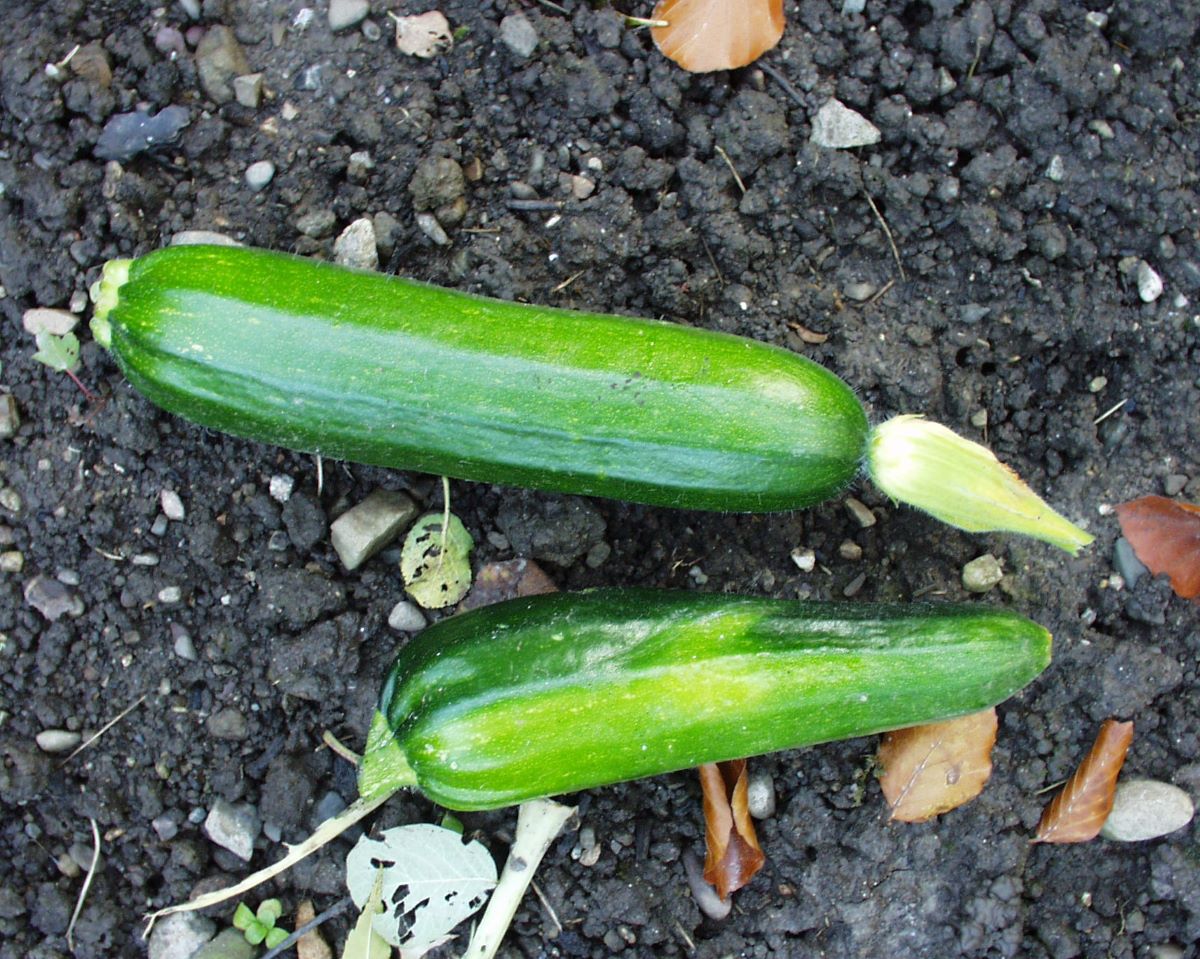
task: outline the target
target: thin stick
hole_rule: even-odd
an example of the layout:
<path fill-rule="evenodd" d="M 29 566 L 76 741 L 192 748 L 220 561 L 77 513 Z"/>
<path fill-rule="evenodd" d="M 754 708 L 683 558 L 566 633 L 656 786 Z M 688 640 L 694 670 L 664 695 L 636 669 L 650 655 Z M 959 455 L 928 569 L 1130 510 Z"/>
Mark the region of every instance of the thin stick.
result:
<path fill-rule="evenodd" d="M 890 278 L 886 284 L 875 294 L 867 301 L 867 305 L 874 305 L 893 288 L 896 282 L 894 278 Z"/>
<path fill-rule="evenodd" d="M 160 909 L 146 917 L 147 925 L 143 932 L 143 939 L 148 937 L 157 919 L 176 913 L 204 909 L 245 893 L 293 866 L 327 844 L 355 823 L 364 818 L 388 800 L 393 793 L 386 793 L 369 800 L 359 799 L 341 813 L 321 824 L 308 838 L 298 845 L 287 845 L 288 851 L 284 858 L 237 883 L 197 897 L 183 904 Z"/>
<path fill-rule="evenodd" d="M 568 16 L 570 15 L 568 10 L 550 0 L 536 0 L 542 5 L 561 14 Z"/>
<path fill-rule="evenodd" d="M 89 818 L 94 842 L 93 857 L 83 884 L 66 933 L 66 937 L 69 949 L 73 952 L 73 931 L 84 904 L 87 895 L 98 867 L 101 849 L 101 842 L 96 820 Z"/>
<path fill-rule="evenodd" d="M 906 281 L 907 277 L 901 261 L 900 254 L 891 230 L 879 210 L 870 194 L 864 186 L 863 193 L 867 201 L 880 224 L 886 236 L 890 246 L 900 274 L 901 279 Z"/>
<path fill-rule="evenodd" d="M 88 739 L 82 743 L 60 763 L 60 769 L 71 761 L 74 757 L 87 748 L 114 725 L 124 718 L 145 700 L 149 694 L 142 694 L 139 698 L 101 728 Z"/>
<path fill-rule="evenodd" d="M 701 236 L 701 242 L 710 262 L 713 267 L 722 286 L 725 286 L 725 279 L 706 240 Z"/>
<path fill-rule="evenodd" d="M 688 934 L 680 922 L 676 919 L 674 927 L 685 943 L 689 951 L 694 951 L 696 947 L 694 942 Z"/>
<path fill-rule="evenodd" d="M 259 959 L 273 959 L 289 949 L 302 937 L 316 928 L 345 911 L 353 902 L 352 898 L 347 896 L 322 913 L 316 916 L 310 921 L 297 929 L 278 945 L 262 955 Z"/>
<path fill-rule="evenodd" d="M 775 80 L 788 95 L 798 104 L 802 106 L 806 105 L 803 97 L 790 83 L 779 70 L 764 62 L 759 62 L 756 66 L 765 74 Z"/>
<path fill-rule="evenodd" d="M 333 733 L 327 730 L 322 733 L 322 739 L 324 743 L 329 749 L 348 762 L 357 767 L 361 761 L 361 757 L 335 737 Z"/>
<path fill-rule="evenodd" d="M 531 881 L 531 886 L 550 918 L 559 933 L 563 931 L 564 927 L 558 918 L 556 912 L 541 889 L 536 882 Z"/>
<path fill-rule="evenodd" d="M 715 148 L 729 168 L 743 196 L 747 191 L 746 187 L 727 152 L 720 146 L 716 144 Z"/>
<path fill-rule="evenodd" d="M 563 281 L 552 289 L 551 293 L 560 293 L 579 278 L 587 272 L 587 268 L 585 267 Z"/>
<path fill-rule="evenodd" d="M 1102 414 L 1093 421 L 1093 425 L 1097 425 L 1117 412 L 1128 403 L 1128 399 L 1126 398 L 1120 401 Z"/>
<path fill-rule="evenodd" d="M 315 456 L 317 476 L 317 488 L 316 490 L 318 498 L 322 495 L 324 474 L 323 469 L 323 457 L 319 454 Z"/>

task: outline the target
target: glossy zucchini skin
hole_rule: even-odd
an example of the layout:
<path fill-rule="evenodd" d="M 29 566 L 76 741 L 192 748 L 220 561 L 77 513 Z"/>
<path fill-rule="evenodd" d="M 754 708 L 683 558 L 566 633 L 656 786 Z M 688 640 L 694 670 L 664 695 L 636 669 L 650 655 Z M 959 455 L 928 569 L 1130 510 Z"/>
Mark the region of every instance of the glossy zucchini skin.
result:
<path fill-rule="evenodd" d="M 844 381 L 802 356 L 746 339 L 667 323 L 509 303 L 257 249 L 182 245 L 107 266 L 92 327 L 131 383 L 155 404 L 196 423 L 242 437 L 345 460 L 474 480 L 686 508 L 731 511 L 782 510 L 810 505 L 836 494 L 858 474 L 869 428 L 863 408 Z"/>
<path fill-rule="evenodd" d="M 632 589 L 557 594 L 514 600 L 451 617 L 429 628 L 401 650 L 383 686 L 360 773 L 360 792 L 367 797 L 414 784 L 435 802 L 457 811 L 486 809 L 726 760 L 944 719 L 989 707 L 1012 695 L 1039 674 L 1050 661 L 1050 634 L 1017 614 L 971 605 L 832 604 Z"/>

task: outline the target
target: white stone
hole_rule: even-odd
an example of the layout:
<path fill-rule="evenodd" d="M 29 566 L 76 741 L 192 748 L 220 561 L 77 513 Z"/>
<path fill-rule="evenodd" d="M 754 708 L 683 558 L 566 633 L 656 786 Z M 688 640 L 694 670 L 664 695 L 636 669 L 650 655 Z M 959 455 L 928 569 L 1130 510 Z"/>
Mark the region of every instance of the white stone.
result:
<path fill-rule="evenodd" d="M 245 173 L 245 180 L 247 184 L 253 191 L 258 192 L 265 188 L 273 179 L 275 172 L 275 166 L 270 160 L 263 160 L 250 164 Z"/>
<path fill-rule="evenodd" d="M 376 490 L 333 522 L 330 528 L 331 542 L 346 570 L 354 570 L 374 554 L 394 540 L 416 516 L 417 508 L 411 499 L 403 493 L 389 490 Z"/>
<path fill-rule="evenodd" d="M 813 119 L 811 141 L 818 146 L 836 149 L 843 149 L 879 143 L 881 137 L 880 130 L 863 116 L 847 107 L 838 100 L 831 98 L 822 106 Z"/>
<path fill-rule="evenodd" d="M 1136 273 L 1136 280 L 1140 299 L 1147 303 L 1154 302 L 1163 294 L 1164 285 L 1161 277 L 1146 261 L 1139 261 Z"/>
<path fill-rule="evenodd" d="M 1103 838 L 1121 842 L 1136 842 L 1157 838 L 1187 826 L 1194 816 L 1194 804 L 1187 792 L 1172 784 L 1146 779 L 1132 779 L 1119 782 L 1115 795 L 1112 809 L 1101 831 Z"/>
<path fill-rule="evenodd" d="M 58 753 L 67 752 L 78 746 L 81 741 L 81 735 L 77 732 L 58 729 L 47 729 L 38 733 L 35 738 L 38 747 L 46 753 Z"/>
<path fill-rule="evenodd" d="M 46 308 L 33 308 L 25 311 L 23 318 L 23 324 L 26 331 L 36 336 L 39 332 L 45 332 L 59 336 L 72 332 L 79 322 L 79 317 L 65 310 Z"/>
<path fill-rule="evenodd" d="M 263 93 L 263 73 L 252 73 L 238 76 L 234 78 L 233 83 L 234 96 L 238 103 L 247 108 L 256 109 L 260 106 Z"/>
<path fill-rule="evenodd" d="M 776 808 L 776 798 L 773 780 L 770 775 L 763 772 L 759 771 L 750 774 L 747 786 L 747 808 L 753 818 L 758 819 L 766 819 L 774 815 Z"/>
<path fill-rule="evenodd" d="M 334 248 L 334 258 L 340 265 L 367 270 L 375 270 L 378 266 L 378 256 L 376 238 L 372 221 L 369 217 L 362 217 L 346 227 L 335 241 Z"/>
<path fill-rule="evenodd" d="M 412 602 L 402 600 L 393 607 L 388 617 L 388 625 L 394 630 L 401 632 L 418 632 L 426 626 L 426 620 L 420 609 Z"/>
<path fill-rule="evenodd" d="M 206 230 L 189 230 L 179 232 L 172 237 L 170 246 L 199 245 L 215 245 L 239 247 L 243 245 L 238 241 L 219 232 Z"/>
<path fill-rule="evenodd" d="M 269 481 L 269 494 L 271 498 L 280 503 L 285 503 L 289 500 L 294 488 L 295 482 L 294 478 L 288 475 L 281 474 L 272 476 Z"/>
<path fill-rule="evenodd" d="M 330 0 L 328 15 L 329 27 L 335 32 L 355 26 L 363 21 L 369 13 L 369 0 Z"/>
<path fill-rule="evenodd" d="M 1054 182 L 1061 182 L 1065 176 L 1065 167 L 1064 162 L 1061 156 L 1056 154 L 1051 159 L 1049 163 L 1045 174 L 1047 178 Z"/>
<path fill-rule="evenodd" d="M 538 35 L 536 29 L 528 18 L 522 13 L 514 13 L 503 18 L 500 25 L 500 38 L 510 51 L 519 57 L 527 58 L 535 51 L 538 43 Z"/>
<path fill-rule="evenodd" d="M 434 214 L 427 212 L 416 213 L 415 218 L 418 226 L 424 234 L 436 244 L 440 246 L 448 246 L 451 240 Z"/>
<path fill-rule="evenodd" d="M 433 11 L 413 16 L 399 17 L 389 11 L 389 15 L 394 21 L 397 48 L 403 53 L 421 58 L 428 59 L 438 55 L 452 46 L 453 38 L 447 18 L 440 11 Z"/>
<path fill-rule="evenodd" d="M 806 572 L 810 572 L 815 568 L 816 562 L 815 552 L 812 549 L 797 547 L 791 551 L 791 558 L 799 570 Z"/>
<path fill-rule="evenodd" d="M 194 912 L 171 914 L 156 923 L 150 937 L 148 950 L 150 959 L 189 959 L 212 938 L 217 929 L 213 920 L 205 918 Z"/>
<path fill-rule="evenodd" d="M 160 503 L 163 514 L 170 520 L 175 522 L 182 521 L 186 515 L 185 507 L 178 493 L 168 489 L 163 489 L 160 493 Z"/>
<path fill-rule="evenodd" d="M 260 824 L 256 811 L 249 805 L 234 806 L 220 797 L 213 805 L 204 821 L 204 830 L 212 841 L 247 862 L 252 858 L 254 842 L 260 832 Z"/>

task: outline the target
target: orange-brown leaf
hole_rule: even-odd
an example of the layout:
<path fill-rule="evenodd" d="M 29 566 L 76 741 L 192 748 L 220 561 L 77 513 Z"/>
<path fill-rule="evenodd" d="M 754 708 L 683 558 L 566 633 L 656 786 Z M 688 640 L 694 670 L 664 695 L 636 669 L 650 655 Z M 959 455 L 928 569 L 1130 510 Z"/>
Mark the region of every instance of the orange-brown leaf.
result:
<path fill-rule="evenodd" d="M 1118 777 L 1133 736 L 1133 723 L 1110 720 L 1104 722 L 1089 753 L 1061 790 L 1044 810 L 1034 841 L 1052 843 L 1073 843 L 1089 841 L 1099 833 L 1111 811 Z"/>
<path fill-rule="evenodd" d="M 1194 599 L 1200 597 L 1200 505 L 1172 500 L 1161 496 L 1151 495 L 1118 505 L 1116 509 L 1122 532 L 1140 561 L 1155 575 L 1168 574 L 1173 591 L 1183 598 Z"/>
<path fill-rule="evenodd" d="M 719 896 L 724 900 L 732 892 L 747 884 L 766 861 L 759 844 L 748 808 L 748 784 L 746 759 L 718 763 L 705 764 L 699 768 L 706 828 L 706 856 L 704 879 L 715 887 Z"/>
<path fill-rule="evenodd" d="M 666 22 L 668 26 L 652 28 L 652 37 L 659 51 L 689 72 L 705 72 L 733 69 L 748 65 L 779 42 L 784 28 L 783 0 L 660 0 L 653 13 L 653 20 Z"/>
<path fill-rule="evenodd" d="M 891 809 L 891 819 L 907 822 L 923 822 L 963 804 L 979 794 L 990 776 L 992 767 L 990 756 L 996 737 L 998 723 L 995 708 L 941 722 L 887 732 L 880 746 L 878 760 L 884 771 L 879 783 Z"/>

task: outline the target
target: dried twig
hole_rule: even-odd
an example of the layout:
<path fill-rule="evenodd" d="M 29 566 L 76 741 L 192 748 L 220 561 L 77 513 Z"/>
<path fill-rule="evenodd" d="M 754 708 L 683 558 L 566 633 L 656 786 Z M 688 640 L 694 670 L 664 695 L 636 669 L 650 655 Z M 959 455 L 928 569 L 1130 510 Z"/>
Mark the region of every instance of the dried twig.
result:
<path fill-rule="evenodd" d="M 721 146 L 717 145 L 714 147 L 729 168 L 742 195 L 746 195 L 747 189 L 727 152 Z"/>
<path fill-rule="evenodd" d="M 764 62 L 759 61 L 756 66 L 765 74 L 775 80 L 781 87 L 795 102 L 801 106 L 806 106 L 805 102 L 802 96 L 776 68 Z"/>
<path fill-rule="evenodd" d="M 144 701 L 148 694 L 142 694 L 139 698 L 103 726 L 94 734 L 82 743 L 65 758 L 60 765 L 60 769 L 71 761 L 74 757 L 88 747 L 113 726 L 125 717 Z"/>
<path fill-rule="evenodd" d="M 101 842 L 97 824 L 94 819 L 89 819 L 94 842 L 93 855 L 88 871 L 82 886 L 66 932 L 66 937 L 69 948 L 74 952 L 73 939 L 73 931 L 98 867 L 101 849 Z"/>
<path fill-rule="evenodd" d="M 357 767 L 361 761 L 361 757 L 335 737 L 333 733 L 327 730 L 322 733 L 322 739 L 325 745 L 333 752 L 348 762 Z"/>
<path fill-rule="evenodd" d="M 864 186 L 863 193 L 871 209 L 875 215 L 883 230 L 888 241 L 900 274 L 901 280 L 908 280 L 902 264 L 900 254 L 891 230 L 870 194 Z"/>

